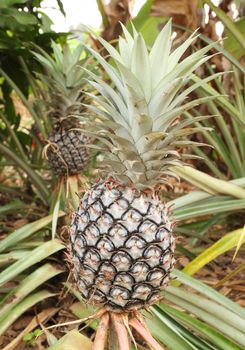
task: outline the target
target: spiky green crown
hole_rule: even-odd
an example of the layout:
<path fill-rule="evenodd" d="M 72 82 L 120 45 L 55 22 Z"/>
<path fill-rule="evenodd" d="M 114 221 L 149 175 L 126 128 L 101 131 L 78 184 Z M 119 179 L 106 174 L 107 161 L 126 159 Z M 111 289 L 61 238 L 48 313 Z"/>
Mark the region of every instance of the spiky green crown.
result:
<path fill-rule="evenodd" d="M 183 112 L 205 101 L 209 98 L 201 98 L 182 104 L 190 93 L 213 77 L 198 82 L 183 90 L 183 88 L 190 79 L 197 68 L 209 59 L 205 54 L 212 48 L 212 44 L 196 52 L 179 62 L 184 53 L 197 37 L 195 33 L 176 49 L 171 52 L 171 21 L 169 21 L 157 37 L 151 50 L 148 49 L 142 35 L 133 28 L 133 36 L 129 33 L 127 29 L 123 27 L 124 38 L 120 36 L 117 50 L 102 38 L 98 38 L 113 59 L 114 65 L 109 63 L 95 51 L 90 50 L 93 55 L 102 66 L 110 78 L 113 85 L 111 86 L 90 71 L 90 84 L 101 94 L 98 96 L 89 94 L 96 104 L 86 107 L 97 114 L 96 120 L 92 122 L 93 134 L 103 143 L 107 162 L 110 168 L 108 175 L 125 185 L 130 183 L 139 190 L 155 187 L 157 183 L 166 183 L 166 176 L 174 175 L 170 168 L 176 165 L 184 164 L 184 159 L 191 156 L 180 154 L 178 150 L 190 143 L 185 137 L 196 132 L 197 128 L 186 127 L 201 119 L 197 118 L 176 121 Z"/>
<path fill-rule="evenodd" d="M 59 45 L 52 41 L 53 54 L 52 56 L 48 54 L 40 48 L 38 48 L 39 53 L 33 52 L 34 55 L 44 69 L 43 73 L 37 75 L 42 82 L 45 88 L 43 91 L 44 93 L 45 99 L 49 106 L 49 110 L 54 122 L 61 120 L 73 113 L 78 113 L 82 107 L 81 103 L 84 97 L 82 90 L 86 82 L 85 77 L 87 77 L 87 73 L 80 67 L 86 67 L 88 60 L 88 55 L 85 51 L 84 46 L 80 44 L 73 51 L 67 43 L 62 50 L 61 45 Z"/>

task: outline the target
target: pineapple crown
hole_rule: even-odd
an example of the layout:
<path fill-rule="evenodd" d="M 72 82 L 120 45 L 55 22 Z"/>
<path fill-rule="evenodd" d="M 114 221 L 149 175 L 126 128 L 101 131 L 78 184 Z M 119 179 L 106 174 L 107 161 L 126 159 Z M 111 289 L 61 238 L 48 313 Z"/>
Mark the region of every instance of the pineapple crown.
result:
<path fill-rule="evenodd" d="M 32 52 L 37 60 L 43 68 L 43 73 L 37 73 L 38 77 L 43 84 L 44 88 L 43 92 L 45 100 L 48 105 L 50 110 L 50 114 L 53 118 L 55 122 L 60 121 L 75 112 L 79 114 L 84 96 L 82 89 L 86 83 L 85 77 L 87 77 L 86 71 L 80 68 L 85 67 L 88 63 L 88 53 L 82 44 L 79 44 L 74 50 L 66 43 L 63 48 L 52 40 L 52 47 L 53 51 L 52 56 L 50 55 L 39 47 L 35 48 L 40 52 Z"/>
<path fill-rule="evenodd" d="M 201 129 L 190 125 L 207 117 L 200 117 L 185 119 L 179 119 L 181 114 L 195 106 L 205 102 L 212 97 L 204 97 L 184 102 L 190 93 L 208 81 L 212 80 L 215 76 L 211 76 L 204 80 L 199 80 L 183 90 L 187 82 L 194 76 L 193 72 L 211 57 L 205 55 L 214 45 L 213 43 L 197 51 L 180 61 L 183 55 L 198 36 L 194 33 L 176 49 L 171 51 L 172 40 L 171 21 L 169 21 L 158 35 L 151 49 L 149 51 L 141 34 L 132 26 L 132 36 L 122 24 L 124 36 L 118 39 L 118 50 L 101 38 L 97 38 L 108 52 L 112 60 L 107 61 L 98 53 L 93 50 L 89 49 L 92 54 L 104 69 L 111 81 L 112 85 L 104 81 L 92 72 L 88 72 L 90 78 L 89 83 L 98 91 L 99 95 L 87 93 L 93 99 L 94 104 L 85 106 L 96 115 L 95 120 L 87 122 L 92 126 L 90 133 L 99 139 L 103 145 L 100 149 L 104 151 L 109 169 L 108 175 L 120 183 L 127 185 L 132 185 L 139 190 L 153 189 L 158 183 L 167 183 L 167 176 L 176 176 L 171 168 L 176 165 L 184 164 L 185 159 L 193 157 L 188 154 L 180 154 L 179 150 L 192 142 L 187 140 L 186 137 Z"/>

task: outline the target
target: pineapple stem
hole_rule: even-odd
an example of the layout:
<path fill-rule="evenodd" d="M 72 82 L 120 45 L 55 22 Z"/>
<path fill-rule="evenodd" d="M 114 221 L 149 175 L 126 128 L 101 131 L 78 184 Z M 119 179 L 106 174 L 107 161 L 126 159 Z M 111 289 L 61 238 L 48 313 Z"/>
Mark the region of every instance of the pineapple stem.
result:
<path fill-rule="evenodd" d="M 111 350 L 119 350 L 118 343 L 118 338 L 117 333 L 115 329 L 114 325 L 111 321 L 109 329 L 109 345 L 108 349 Z"/>
<path fill-rule="evenodd" d="M 107 340 L 107 336 L 109 328 L 109 321 L 110 321 L 108 313 L 104 313 L 101 318 L 96 334 L 95 339 L 93 343 L 92 350 L 104 350 L 106 346 Z"/>
<path fill-rule="evenodd" d="M 160 345 L 152 336 L 150 332 L 141 322 L 141 321 L 136 318 L 134 318 L 129 321 L 129 325 L 137 331 L 137 333 L 141 335 L 141 336 L 150 347 L 155 350 L 165 350 Z"/>
<path fill-rule="evenodd" d="M 115 331 L 117 336 L 118 344 L 118 349 L 121 350 L 130 350 L 128 332 L 126 327 L 125 326 L 122 314 L 111 313 L 111 318 L 114 325 Z"/>

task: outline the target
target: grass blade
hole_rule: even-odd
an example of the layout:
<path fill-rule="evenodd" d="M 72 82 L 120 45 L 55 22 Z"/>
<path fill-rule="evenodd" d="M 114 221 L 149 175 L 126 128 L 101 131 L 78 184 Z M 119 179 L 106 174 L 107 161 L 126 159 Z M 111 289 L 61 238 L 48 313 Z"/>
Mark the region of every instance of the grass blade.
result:
<path fill-rule="evenodd" d="M 42 228 L 48 225 L 49 225 L 52 220 L 52 215 L 50 215 L 31 223 L 27 224 L 24 226 L 9 234 L 5 239 L 0 242 L 0 252 L 1 252 L 23 240 L 30 236 L 34 233 L 38 231 Z M 65 215 L 65 213 L 60 211 L 59 216 L 60 217 L 61 217 Z"/>
<path fill-rule="evenodd" d="M 196 273 L 198 271 L 204 266 L 213 260 L 218 256 L 232 249 L 237 246 L 240 240 L 243 230 L 242 228 L 236 230 L 229 233 L 224 236 L 211 246 L 203 251 L 203 252 L 188 264 L 186 265 L 182 271 L 187 274 L 192 275 Z M 245 237 L 243 234 L 241 243 L 239 244 L 243 244 L 245 241 Z"/>
<path fill-rule="evenodd" d="M 228 350 L 232 350 L 230 349 L 237 350 L 243 350 L 240 346 L 233 343 L 222 334 L 219 332 L 214 328 L 201 321 L 196 319 L 193 317 L 182 311 L 180 311 L 168 305 L 161 303 L 159 306 L 160 309 L 162 309 L 175 318 L 179 319 L 181 321 L 189 327 L 195 331 L 202 334 L 213 342 L 216 346 L 215 346 L 215 350 L 217 350 L 216 345 L 220 348 L 217 349 Z"/>
<path fill-rule="evenodd" d="M 174 285 L 179 282 L 185 284 L 199 292 L 211 299 L 224 306 L 230 310 L 236 313 L 242 317 L 245 318 L 245 311 L 242 307 L 220 293 L 218 292 L 214 289 L 210 287 L 190 276 L 182 272 L 175 269 L 172 271 L 171 276 L 177 278 L 177 281 L 173 281 L 172 284 Z"/>
<path fill-rule="evenodd" d="M 39 302 L 44 300 L 45 299 L 53 296 L 54 294 L 46 290 L 43 290 L 31 295 L 25 299 L 20 303 L 11 311 L 8 314 L 1 322 L 0 320 L 0 335 L 2 335 L 13 322 L 26 311 Z"/>
<path fill-rule="evenodd" d="M 55 266 L 49 264 L 45 264 L 33 272 L 21 281 L 19 285 L 10 292 L 0 303 L 0 320 L 2 320 L 13 307 L 14 307 L 21 301 L 29 294 L 39 286 L 45 282 L 63 271 Z"/>
<path fill-rule="evenodd" d="M 29 267 L 51 255 L 56 252 L 62 249 L 64 249 L 64 245 L 59 241 L 57 240 L 53 240 L 44 243 L 40 246 L 31 251 L 24 257 L 19 260 L 8 267 L 3 271 L 0 274 L 0 286 L 11 280 Z"/>

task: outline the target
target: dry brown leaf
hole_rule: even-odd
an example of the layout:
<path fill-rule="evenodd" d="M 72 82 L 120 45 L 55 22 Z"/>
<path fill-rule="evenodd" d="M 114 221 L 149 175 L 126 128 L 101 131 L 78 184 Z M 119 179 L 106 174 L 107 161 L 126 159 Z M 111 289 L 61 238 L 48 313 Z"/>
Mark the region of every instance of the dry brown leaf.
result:
<path fill-rule="evenodd" d="M 17 346 L 22 340 L 24 335 L 30 332 L 36 327 L 38 326 L 40 322 L 42 323 L 47 319 L 53 316 L 59 309 L 57 308 L 50 308 L 41 312 L 32 319 L 31 321 L 25 328 L 21 333 L 19 333 L 17 337 L 6 346 L 5 346 L 3 350 L 13 350 L 18 348 Z"/>
<path fill-rule="evenodd" d="M 156 17 L 162 16 L 171 17 L 173 18 L 173 22 L 179 25 L 192 29 L 196 29 L 198 26 L 198 0 L 154 0 L 151 12 L 152 16 L 158 16 Z"/>
<path fill-rule="evenodd" d="M 108 41 L 110 41 L 118 37 L 121 33 L 121 27 L 120 22 L 124 24 L 130 19 L 130 9 L 134 0 L 112 0 L 108 2 L 109 1 L 102 0 L 104 7 L 104 9 L 107 15 L 108 21 L 109 22 L 103 33 L 103 37 Z"/>

